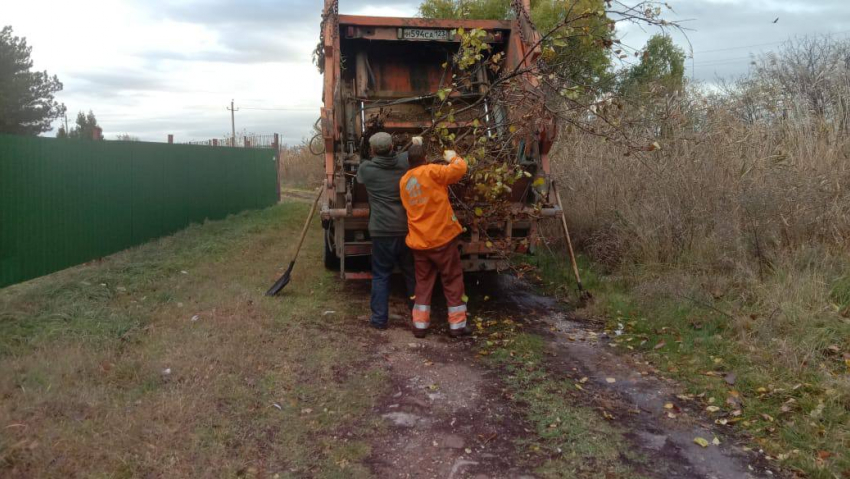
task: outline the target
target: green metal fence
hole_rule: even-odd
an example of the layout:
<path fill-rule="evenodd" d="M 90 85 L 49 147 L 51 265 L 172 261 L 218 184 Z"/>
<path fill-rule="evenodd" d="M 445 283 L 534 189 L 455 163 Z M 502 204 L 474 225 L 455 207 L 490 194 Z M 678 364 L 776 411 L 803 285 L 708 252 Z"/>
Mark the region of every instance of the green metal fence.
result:
<path fill-rule="evenodd" d="M 267 207 L 277 202 L 277 164 L 271 150 L 132 142 L 67 140 L 0 135 L 0 288 L 116 252 L 179 230 L 194 222 L 220 218 L 245 210 Z"/>

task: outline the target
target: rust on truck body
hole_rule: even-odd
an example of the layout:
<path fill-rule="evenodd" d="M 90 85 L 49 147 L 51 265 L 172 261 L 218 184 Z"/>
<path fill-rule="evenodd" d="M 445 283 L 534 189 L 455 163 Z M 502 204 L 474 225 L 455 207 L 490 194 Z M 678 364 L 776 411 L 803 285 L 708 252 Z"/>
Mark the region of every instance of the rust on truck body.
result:
<path fill-rule="evenodd" d="M 433 127 L 430 109 L 434 93 L 451 82 L 451 56 L 459 47 L 458 29 L 483 29 L 493 52 L 504 52 L 506 69 L 532 66 L 539 55 L 538 36 L 526 14 L 519 10 L 514 20 L 449 20 L 338 15 L 337 0 L 325 0 L 322 41 L 324 88 L 320 122 L 325 146 L 325 193 L 321 213 L 325 230 L 325 266 L 339 269 L 342 279 L 364 279 L 368 274 L 346 272 L 346 258 L 371 255 L 371 242 L 368 231 L 369 204 L 365 187 L 356 182 L 356 172 L 360 162 L 368 159 L 368 137 L 378 131 L 387 131 L 397 139 L 397 144 L 406 144 L 409 137 Z M 458 219 L 470 228 L 462 237 L 461 248 L 464 269 L 468 271 L 503 269 L 508 263 L 499 251 L 528 252 L 538 242 L 538 219 L 562 213 L 548 198 L 537 197 L 544 208 L 534 209 L 530 196 L 531 179 L 522 178 L 512 194 L 510 218 L 495 225 L 487 224 L 486 240 L 481 237 L 478 218 L 468 211 L 457 210 Z M 522 146 L 522 155 L 537 178 L 549 179 L 548 151 L 555 136 L 553 124 Z M 441 125 L 451 130 L 466 127 L 483 112 L 496 125 L 495 117 L 508 118 L 512 112 L 505 107 L 484 102 L 482 106 Z M 479 86 L 452 93 L 454 102 L 471 102 L 483 95 L 491 75 L 486 68 L 479 68 Z M 513 8 L 528 11 L 528 0 L 514 0 Z M 536 80 L 530 76 L 523 81 L 524 88 L 537 88 Z M 499 243 L 500 249 L 490 239 Z"/>

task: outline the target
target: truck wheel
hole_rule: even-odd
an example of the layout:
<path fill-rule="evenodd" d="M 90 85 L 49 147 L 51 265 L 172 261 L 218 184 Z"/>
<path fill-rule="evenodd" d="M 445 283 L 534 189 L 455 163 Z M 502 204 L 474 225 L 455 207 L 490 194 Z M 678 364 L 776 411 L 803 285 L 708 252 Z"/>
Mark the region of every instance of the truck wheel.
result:
<path fill-rule="evenodd" d="M 325 266 L 328 270 L 339 271 L 340 265 L 340 261 L 335 252 L 330 240 L 332 232 L 331 228 L 326 228 L 324 236 L 324 252 L 323 257 Z"/>

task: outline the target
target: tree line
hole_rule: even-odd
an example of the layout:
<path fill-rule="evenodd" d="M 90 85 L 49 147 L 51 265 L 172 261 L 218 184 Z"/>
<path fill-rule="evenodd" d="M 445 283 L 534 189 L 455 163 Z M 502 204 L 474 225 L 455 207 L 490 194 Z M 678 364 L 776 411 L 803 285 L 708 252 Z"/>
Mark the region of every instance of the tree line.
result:
<path fill-rule="evenodd" d="M 56 75 L 50 75 L 45 71 L 33 71 L 32 47 L 27 44 L 26 38 L 14 36 L 12 26 L 4 26 L 0 32 L 0 133 L 35 136 L 50 131 L 54 121 L 64 118 L 66 123 L 57 130 L 57 138 L 92 139 L 103 139 L 100 129 L 96 116 L 91 110 L 87 114 L 79 111 L 74 126 L 67 126 L 66 106 L 55 99 L 57 94 L 63 90 L 63 84 Z M 122 134 L 115 139 L 122 141 L 138 141 L 138 137 Z"/>

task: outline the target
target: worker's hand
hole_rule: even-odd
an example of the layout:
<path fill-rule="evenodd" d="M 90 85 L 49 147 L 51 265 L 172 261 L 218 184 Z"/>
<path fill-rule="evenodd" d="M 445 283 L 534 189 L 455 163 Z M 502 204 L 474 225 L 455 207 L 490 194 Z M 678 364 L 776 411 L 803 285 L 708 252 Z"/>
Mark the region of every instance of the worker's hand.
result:
<path fill-rule="evenodd" d="M 450 162 L 455 158 L 458 156 L 456 152 L 452 150 L 445 150 L 443 156 L 444 160 L 448 162 Z"/>

